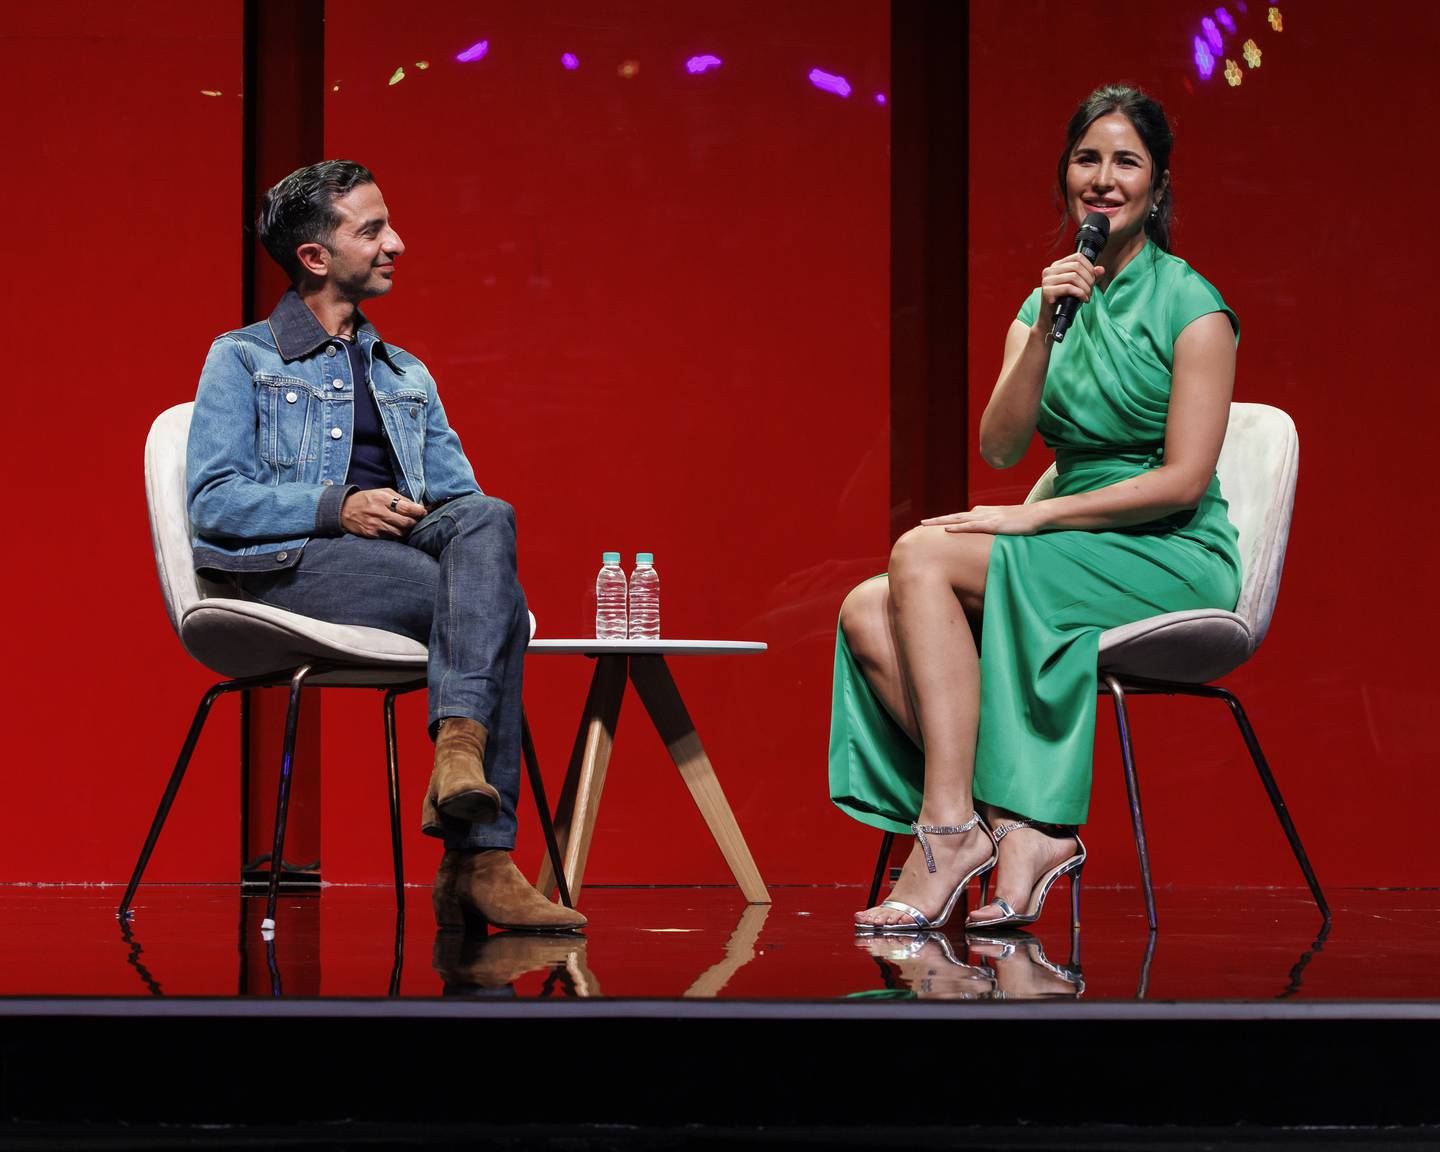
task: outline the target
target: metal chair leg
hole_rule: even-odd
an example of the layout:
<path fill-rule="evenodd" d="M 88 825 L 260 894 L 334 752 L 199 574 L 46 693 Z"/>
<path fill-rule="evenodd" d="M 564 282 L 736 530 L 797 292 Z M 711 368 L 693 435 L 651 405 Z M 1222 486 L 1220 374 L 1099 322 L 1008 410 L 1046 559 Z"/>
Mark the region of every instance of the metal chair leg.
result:
<path fill-rule="evenodd" d="M 212 687 L 202 696 L 176 763 L 166 787 L 117 912 L 119 919 L 126 919 L 133 898 L 176 796 L 213 703 L 219 696 L 232 689 L 233 682 L 223 682 Z"/>
<path fill-rule="evenodd" d="M 398 748 L 395 715 L 396 688 L 385 692 L 383 708 L 387 765 L 388 790 L 393 866 L 397 913 L 403 917 L 405 903 L 404 892 L 402 836 L 399 793 Z"/>
<path fill-rule="evenodd" d="M 404 936 L 405 918 L 403 906 L 396 911 L 393 962 L 387 991 L 387 995 L 392 998 L 399 995 L 404 956 Z"/>
<path fill-rule="evenodd" d="M 1294 855 L 1326 924 L 1331 921 L 1331 914 L 1325 897 L 1316 877 L 1279 789 L 1240 701 L 1230 691 L 1210 685 L 1210 691 L 1228 705 L 1240 731 Z"/>
<path fill-rule="evenodd" d="M 242 883 L 248 858 L 250 823 L 250 776 L 249 772 L 251 751 L 250 728 L 252 697 L 250 688 L 240 691 L 240 714 L 239 765 L 240 803 L 239 875 Z"/>
<path fill-rule="evenodd" d="M 522 707 L 522 750 L 533 795 L 541 823 L 551 867 L 555 876 L 561 903 L 568 908 L 573 908 L 553 823 L 526 713 Z"/>
<path fill-rule="evenodd" d="M 883 836 L 879 853 L 877 860 L 866 907 L 874 907 L 878 902 L 880 889 L 888 863 L 893 844 L 895 833 L 886 831 Z"/>
<path fill-rule="evenodd" d="M 1101 677 L 1113 699 L 1122 753 L 1136 846 L 1141 870 L 1143 892 L 1149 929 L 1153 932 L 1157 927 L 1157 922 L 1147 842 L 1144 826 L 1138 783 L 1125 703 L 1125 690 L 1114 675 L 1103 672 Z"/>
<path fill-rule="evenodd" d="M 1147 998 L 1151 972 L 1157 940 L 1157 933 L 1153 930 L 1148 933 L 1146 948 L 1140 969 L 1135 997 L 1138 1001 Z"/>
<path fill-rule="evenodd" d="M 274 931 L 280 879 L 283 868 L 283 850 L 290 792 L 293 751 L 298 724 L 301 696 L 305 681 L 312 671 L 312 665 L 306 664 L 296 669 L 291 678 L 280 775 L 278 785 L 274 837 L 270 865 L 270 878 L 268 891 L 266 916 L 261 926 L 262 930 Z"/>
<path fill-rule="evenodd" d="M 279 998 L 283 996 L 283 985 L 273 933 L 265 939 L 265 944 L 267 967 L 270 979 L 270 994 L 272 998 Z"/>

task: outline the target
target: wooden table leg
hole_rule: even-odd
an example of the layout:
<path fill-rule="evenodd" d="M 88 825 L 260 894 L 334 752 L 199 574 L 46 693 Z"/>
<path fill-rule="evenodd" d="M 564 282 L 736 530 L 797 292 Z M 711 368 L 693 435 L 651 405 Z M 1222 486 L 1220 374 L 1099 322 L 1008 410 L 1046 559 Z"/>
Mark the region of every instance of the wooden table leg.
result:
<path fill-rule="evenodd" d="M 771 899 L 663 657 L 656 655 L 630 656 L 630 678 L 745 897 L 751 904 L 769 904 Z"/>
<path fill-rule="evenodd" d="M 626 683 L 627 656 L 607 653 L 598 657 L 556 811 L 555 830 L 572 905 L 578 905 L 584 872 Z M 555 887 L 554 872 L 547 855 L 535 886 L 548 898 Z"/>

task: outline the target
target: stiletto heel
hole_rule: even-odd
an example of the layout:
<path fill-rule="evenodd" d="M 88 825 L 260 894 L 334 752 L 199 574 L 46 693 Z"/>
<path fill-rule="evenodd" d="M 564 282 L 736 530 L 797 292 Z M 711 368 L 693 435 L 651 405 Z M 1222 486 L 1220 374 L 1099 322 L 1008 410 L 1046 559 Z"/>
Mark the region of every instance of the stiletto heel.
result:
<path fill-rule="evenodd" d="M 964 824 L 955 826 L 935 826 L 912 823 L 911 828 L 924 854 L 928 872 L 933 874 L 937 870 L 927 837 L 931 835 L 958 835 L 966 833 L 978 826 L 993 845 L 990 858 L 964 875 L 950 894 L 938 916 L 933 921 L 917 908 L 904 902 L 891 899 L 884 900 L 879 907 L 890 908 L 910 916 L 913 922 L 881 925 L 854 923 L 856 933 L 862 935 L 923 932 L 942 928 L 948 921 L 971 881 L 988 873 L 995 865 L 998 858 L 998 847 L 992 833 L 977 811 Z"/>
<path fill-rule="evenodd" d="M 1080 891 L 1083 863 L 1070 874 L 1071 920 L 1072 932 L 1077 931 L 1080 925 Z"/>
<path fill-rule="evenodd" d="M 1072 929 L 1079 925 L 1079 887 L 1080 875 L 1087 857 L 1086 850 L 1078 834 L 1074 834 L 1077 852 L 1041 876 L 1032 888 L 1024 910 L 1018 911 L 999 895 L 989 902 L 1000 908 L 1004 914 L 998 918 L 978 920 L 973 915 L 967 918 L 966 927 L 985 929 L 1034 923 L 1041 915 L 1046 897 L 1051 888 L 1061 876 L 1071 877 Z M 997 860 L 999 843 L 1009 833 L 1025 827 L 1037 827 L 1040 831 L 1049 826 L 1028 819 L 998 826 L 991 834 L 997 845 Z"/>

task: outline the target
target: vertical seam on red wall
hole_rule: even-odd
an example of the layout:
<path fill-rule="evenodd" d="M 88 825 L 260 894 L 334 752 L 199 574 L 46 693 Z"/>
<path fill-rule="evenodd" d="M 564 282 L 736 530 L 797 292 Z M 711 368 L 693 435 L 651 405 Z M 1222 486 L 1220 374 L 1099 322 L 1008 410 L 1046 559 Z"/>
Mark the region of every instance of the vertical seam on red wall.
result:
<path fill-rule="evenodd" d="M 891 9 L 891 125 L 890 528 L 892 541 L 925 516 L 961 510 L 968 497 L 967 265 L 968 235 L 965 195 L 968 173 L 968 7 L 943 0 L 894 0 Z"/>

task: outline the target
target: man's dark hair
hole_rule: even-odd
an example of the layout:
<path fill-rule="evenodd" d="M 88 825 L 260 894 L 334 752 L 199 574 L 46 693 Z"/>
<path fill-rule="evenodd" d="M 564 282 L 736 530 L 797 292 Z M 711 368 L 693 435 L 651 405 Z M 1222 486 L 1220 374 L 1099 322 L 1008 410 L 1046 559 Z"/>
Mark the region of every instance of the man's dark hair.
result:
<path fill-rule="evenodd" d="M 362 165 L 352 161 L 338 159 L 325 161 L 293 171 L 267 191 L 262 199 L 256 222 L 258 235 L 268 252 L 282 267 L 293 283 L 299 283 L 302 268 L 295 251 L 301 244 L 317 242 L 328 248 L 340 219 L 333 207 L 333 202 L 359 185 L 375 183 L 372 173 Z"/>

